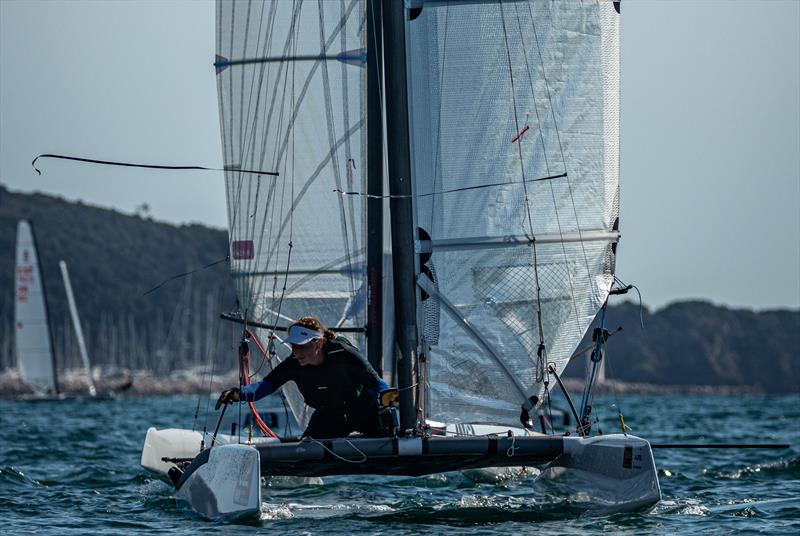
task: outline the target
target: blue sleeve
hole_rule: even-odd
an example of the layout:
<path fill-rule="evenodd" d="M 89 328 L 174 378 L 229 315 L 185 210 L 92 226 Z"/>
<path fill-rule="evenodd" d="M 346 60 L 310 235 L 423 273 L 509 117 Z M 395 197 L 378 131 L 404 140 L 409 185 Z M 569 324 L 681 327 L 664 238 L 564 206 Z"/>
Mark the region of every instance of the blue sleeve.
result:
<path fill-rule="evenodd" d="M 244 386 L 240 390 L 241 397 L 244 401 L 251 402 L 259 400 L 273 393 L 274 390 L 271 384 L 265 380 Z"/>
<path fill-rule="evenodd" d="M 378 379 L 375 385 L 366 391 L 373 397 L 377 399 L 380 393 L 384 391 L 389 389 L 388 385 L 383 379 Z"/>

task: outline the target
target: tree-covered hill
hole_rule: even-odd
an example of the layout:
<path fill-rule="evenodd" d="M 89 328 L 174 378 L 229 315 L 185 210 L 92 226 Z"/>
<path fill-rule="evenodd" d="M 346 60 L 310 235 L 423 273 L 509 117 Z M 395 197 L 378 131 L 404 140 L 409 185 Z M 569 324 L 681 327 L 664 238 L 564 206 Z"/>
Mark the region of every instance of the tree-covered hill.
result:
<path fill-rule="evenodd" d="M 147 296 L 143 293 L 174 276 L 225 259 L 228 249 L 226 232 L 197 225 L 176 226 L 44 195 L 11 193 L 0 185 L 0 370 L 13 366 L 13 312 L 14 256 L 17 220 L 24 218 L 34 222 L 48 292 L 57 357 L 62 366 L 78 366 L 79 360 L 58 265 L 60 259 L 66 260 L 93 363 L 164 372 L 207 364 L 212 356 L 222 371 L 232 367 L 234 327 L 217 319 L 219 312 L 230 309 L 235 301 L 226 261 L 169 282 Z M 621 325 L 625 328 L 609 340 L 607 377 L 617 380 L 665 385 L 741 386 L 760 392 L 800 392 L 800 311 L 781 310 L 760 312 L 716 306 L 705 302 L 681 302 L 653 312 L 629 303 L 612 303 L 606 324 L 610 331 Z M 584 359 L 571 364 L 569 375 L 583 374 Z M 640 328 L 640 311 L 646 329 Z"/>
<path fill-rule="evenodd" d="M 672 304 L 656 312 L 651 312 L 631 303 L 624 303 L 608 309 L 607 328 L 610 332 L 622 325 L 623 330 L 609 339 L 607 377 L 623 381 L 675 385 L 746 386 L 760 392 L 800 392 L 800 311 L 779 310 L 758 312 L 722 307 L 699 301 L 686 301 Z M 584 359 L 572 365 L 570 372 L 583 374 Z"/>
<path fill-rule="evenodd" d="M 77 304 L 93 363 L 137 368 L 143 367 L 166 371 L 206 361 L 207 336 L 218 312 L 232 307 L 233 295 L 226 262 L 170 282 L 148 295 L 144 293 L 167 279 L 225 258 L 227 253 L 227 232 L 195 225 L 175 226 L 40 194 L 17 194 L 0 187 L 0 277 L 0 368 L 12 365 L 14 258 L 17 220 L 29 219 L 34 227 L 46 286 L 57 359 L 64 367 L 79 363 L 58 263 L 62 258 L 67 263 Z"/>

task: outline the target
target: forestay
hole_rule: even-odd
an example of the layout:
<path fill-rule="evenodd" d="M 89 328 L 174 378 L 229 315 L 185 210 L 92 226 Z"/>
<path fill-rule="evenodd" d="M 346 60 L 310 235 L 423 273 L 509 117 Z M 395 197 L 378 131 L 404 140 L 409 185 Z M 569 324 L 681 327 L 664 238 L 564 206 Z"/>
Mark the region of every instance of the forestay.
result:
<path fill-rule="evenodd" d="M 22 220 L 18 223 L 15 272 L 15 344 L 18 367 L 21 379 L 39 395 L 57 394 L 56 370 L 49 327 L 44 285 L 39 265 L 38 253 L 32 227 L 28 221 Z"/>
<path fill-rule="evenodd" d="M 305 314 L 314 314 L 330 327 L 364 327 L 366 292 L 365 247 L 365 197 L 339 195 L 333 191 L 365 190 L 365 26 L 365 2 L 355 0 L 328 2 L 237 2 L 222 0 L 217 2 L 217 72 L 231 250 L 231 268 L 242 314 L 250 321 L 284 325 Z M 302 400 L 291 385 L 288 398 L 299 423 L 304 424 Z M 278 172 L 276 177 L 253 171 Z M 287 353 L 279 344 L 278 353 Z"/>
<path fill-rule="evenodd" d="M 420 242 L 420 250 L 432 250 L 428 273 L 420 277 L 441 310 L 441 335 L 429 350 L 428 417 L 445 422 L 518 423 L 521 404 L 532 394 L 542 398 L 547 362 L 563 368 L 607 296 L 613 280 L 618 209 L 618 19 L 612 2 L 425 2 L 420 16 L 408 23 L 410 91 L 416 220 L 432 239 Z"/>

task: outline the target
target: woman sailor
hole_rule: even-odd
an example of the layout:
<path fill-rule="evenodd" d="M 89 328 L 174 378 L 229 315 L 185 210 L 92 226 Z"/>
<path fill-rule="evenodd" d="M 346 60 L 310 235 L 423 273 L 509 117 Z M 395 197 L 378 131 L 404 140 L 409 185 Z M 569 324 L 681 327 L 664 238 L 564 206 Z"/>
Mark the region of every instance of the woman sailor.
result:
<path fill-rule="evenodd" d="M 290 326 L 285 342 L 291 345 L 293 351 L 292 355 L 280 363 L 260 382 L 223 391 L 216 405 L 233 401 L 256 401 L 275 392 L 288 381 L 294 381 L 307 404 L 315 410 L 302 437 L 325 438 L 344 437 L 355 431 L 374 437 L 384 435 L 379 419 L 379 409 L 378 398 L 381 392 L 388 390 L 388 386 L 358 351 L 345 339 L 337 336 L 330 330 L 326 329 L 316 317 L 306 315 Z"/>

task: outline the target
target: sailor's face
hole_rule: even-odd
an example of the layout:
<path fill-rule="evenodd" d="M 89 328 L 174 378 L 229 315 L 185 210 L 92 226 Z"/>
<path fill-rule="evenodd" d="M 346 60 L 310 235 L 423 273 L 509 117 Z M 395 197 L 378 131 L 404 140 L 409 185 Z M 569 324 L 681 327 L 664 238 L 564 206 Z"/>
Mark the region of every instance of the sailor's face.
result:
<path fill-rule="evenodd" d="M 301 345 L 292 345 L 292 348 L 295 358 L 301 366 L 314 365 L 321 363 L 321 351 L 323 340 L 319 339 L 310 341 L 308 343 Z"/>

